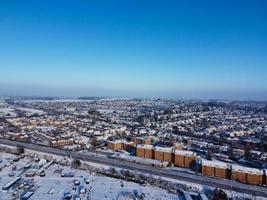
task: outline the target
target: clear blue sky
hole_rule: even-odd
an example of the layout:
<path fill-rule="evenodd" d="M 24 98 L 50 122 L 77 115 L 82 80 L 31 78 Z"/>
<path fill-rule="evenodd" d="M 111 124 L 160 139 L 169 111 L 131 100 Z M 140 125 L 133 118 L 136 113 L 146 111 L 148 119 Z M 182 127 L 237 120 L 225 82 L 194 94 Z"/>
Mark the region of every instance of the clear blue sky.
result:
<path fill-rule="evenodd" d="M 267 100 L 267 0 L 233 0 L 211 1 L 199 0 L 170 1 L 144 0 L 98 1 L 38 0 L 0 0 L 0 95 L 58 95 L 83 96 L 98 95 L 162 97 L 204 98 L 257 99 Z"/>

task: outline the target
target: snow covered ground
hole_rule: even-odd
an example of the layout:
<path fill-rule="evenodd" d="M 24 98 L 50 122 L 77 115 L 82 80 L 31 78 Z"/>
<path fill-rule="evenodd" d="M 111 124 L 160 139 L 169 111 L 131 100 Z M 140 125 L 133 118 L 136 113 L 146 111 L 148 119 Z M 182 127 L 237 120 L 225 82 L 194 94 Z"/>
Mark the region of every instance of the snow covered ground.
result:
<path fill-rule="evenodd" d="M 3 167 L 0 173 L 0 186 L 1 188 L 18 175 L 21 174 L 22 179 L 18 185 L 20 185 L 24 182 L 30 181 L 34 183 L 33 189 L 34 193 L 29 200 L 48 200 L 46 199 L 55 200 L 62 199 L 64 195 L 68 193 L 75 197 L 79 197 L 82 199 L 95 199 L 99 200 L 106 199 L 133 199 L 135 195 L 143 195 L 147 199 L 157 200 L 178 199 L 177 195 L 168 193 L 167 191 L 155 187 L 140 185 L 136 183 L 123 181 L 118 179 L 98 175 L 81 170 L 73 169 L 69 167 L 56 164 L 52 164 L 49 168 L 45 170 L 45 177 L 41 177 L 37 175 L 33 177 L 25 177 L 26 171 L 24 173 L 24 166 L 28 163 L 35 163 L 35 161 L 27 157 L 11 164 L 10 161 L 16 157 L 10 154 L 2 153 L 0 155 L 2 161 L 0 166 Z M 0 200 L 6 200 L 13 199 L 13 195 L 15 191 L 19 191 L 23 193 L 23 189 L 18 190 L 18 186 L 6 191 L 0 189 Z M 74 173 L 74 177 L 61 177 L 61 171 Z M 84 187 L 85 192 L 79 195 L 79 191 Z M 77 186 L 73 185 L 75 180 L 81 183 Z M 14 172 L 14 175 L 10 178 L 9 174 L 10 172 Z M 86 184 L 85 179 L 89 179 L 89 184 Z M 15 165 L 16 169 L 11 170 Z"/>
<path fill-rule="evenodd" d="M 139 194 L 144 194 L 147 199 L 177 199 L 176 195 L 167 193 L 169 192 L 157 188 L 142 186 L 138 184 L 129 182 L 122 181 L 117 179 L 101 176 L 95 174 L 91 174 L 81 170 L 75 170 L 68 167 L 63 167 L 54 163 L 47 171 L 47 177 L 35 177 L 36 182 L 40 187 L 31 198 L 33 200 L 40 200 L 49 198 L 52 199 L 60 199 L 64 194 L 64 192 L 68 191 L 75 195 L 76 194 L 75 187 L 73 183 L 74 180 L 78 180 L 81 187 L 85 187 L 87 190 L 87 194 L 81 195 L 82 199 L 86 199 L 88 196 L 92 199 L 116 199 L 120 197 L 126 199 L 131 199 L 130 196 L 136 192 Z M 73 172 L 75 174 L 74 177 L 61 177 L 59 173 L 55 173 L 56 170 L 62 170 L 69 172 Z M 89 184 L 85 183 L 84 179 L 89 179 Z M 52 193 L 48 194 L 52 189 Z M 88 191 L 91 190 L 91 192 Z"/>

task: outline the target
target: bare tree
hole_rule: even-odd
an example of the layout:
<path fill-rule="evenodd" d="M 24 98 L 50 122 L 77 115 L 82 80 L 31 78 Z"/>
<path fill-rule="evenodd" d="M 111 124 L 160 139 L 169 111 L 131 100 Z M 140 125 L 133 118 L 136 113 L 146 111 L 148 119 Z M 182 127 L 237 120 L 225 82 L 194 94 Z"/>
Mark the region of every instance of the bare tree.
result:
<path fill-rule="evenodd" d="M 81 161 L 80 160 L 75 158 L 75 160 L 74 158 L 72 162 L 71 163 L 71 167 L 75 168 L 76 169 L 80 167 L 81 165 Z"/>
<path fill-rule="evenodd" d="M 99 147 L 99 143 L 97 139 L 95 137 L 91 139 L 91 144 L 93 148 L 95 148 Z"/>
<path fill-rule="evenodd" d="M 24 154 L 25 150 L 23 146 L 21 145 L 17 145 L 17 154 L 19 155 Z"/>

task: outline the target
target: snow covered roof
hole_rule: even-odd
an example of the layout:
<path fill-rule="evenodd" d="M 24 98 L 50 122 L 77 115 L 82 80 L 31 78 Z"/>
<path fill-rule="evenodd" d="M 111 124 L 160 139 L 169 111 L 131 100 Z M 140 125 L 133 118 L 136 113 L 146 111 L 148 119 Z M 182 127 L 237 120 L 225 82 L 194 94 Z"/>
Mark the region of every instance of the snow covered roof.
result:
<path fill-rule="evenodd" d="M 173 147 L 155 147 L 155 151 L 160 151 L 170 153 L 173 151 Z"/>
<path fill-rule="evenodd" d="M 136 146 L 138 147 L 136 148 L 149 149 L 153 149 L 153 145 L 141 144 L 140 144 Z"/>
<path fill-rule="evenodd" d="M 202 165 L 213 167 L 226 169 L 228 166 L 228 164 L 227 163 L 216 160 L 212 160 L 212 161 L 202 159 Z"/>
<path fill-rule="evenodd" d="M 196 154 L 194 152 L 190 151 L 179 150 L 175 150 L 175 154 L 178 155 L 191 156 L 195 156 Z"/>
<path fill-rule="evenodd" d="M 111 143 L 115 144 L 127 142 L 126 143 L 128 142 L 125 140 L 116 140 L 114 141 L 108 141 Z"/>
<path fill-rule="evenodd" d="M 260 175 L 264 173 L 260 170 L 255 168 L 246 167 L 234 164 L 233 166 L 232 164 L 232 171 L 236 171 L 246 173 Z"/>
<path fill-rule="evenodd" d="M 136 137 L 135 139 L 140 140 L 151 140 L 151 138 L 146 136 L 138 136 L 140 137 Z"/>

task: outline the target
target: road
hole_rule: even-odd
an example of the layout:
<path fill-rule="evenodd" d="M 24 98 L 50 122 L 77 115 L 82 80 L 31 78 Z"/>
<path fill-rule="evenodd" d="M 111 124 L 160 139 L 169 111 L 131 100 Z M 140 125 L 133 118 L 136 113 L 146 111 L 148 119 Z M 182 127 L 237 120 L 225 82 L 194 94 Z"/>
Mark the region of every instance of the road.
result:
<path fill-rule="evenodd" d="M 147 165 L 134 163 L 126 161 L 120 161 L 110 158 L 103 156 L 99 156 L 95 153 L 82 153 L 53 148 L 45 146 L 38 145 L 30 143 L 26 143 L 4 139 L 0 138 L 0 143 L 5 145 L 14 146 L 20 145 L 27 149 L 53 154 L 61 156 L 69 156 L 78 158 L 82 160 L 87 161 L 94 163 L 101 164 L 128 170 L 134 170 L 134 171 L 153 175 L 162 177 L 167 178 L 175 179 L 191 183 L 209 186 L 217 188 L 221 188 L 226 190 L 238 192 L 255 196 L 261 196 L 267 198 L 267 187 L 256 186 L 244 184 L 234 181 L 225 179 L 221 179 L 214 177 L 208 177 L 196 174 L 190 174 L 185 172 L 175 171 L 170 169 L 158 168 L 152 167 Z"/>

